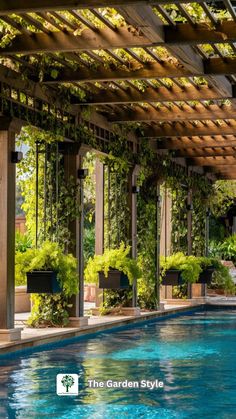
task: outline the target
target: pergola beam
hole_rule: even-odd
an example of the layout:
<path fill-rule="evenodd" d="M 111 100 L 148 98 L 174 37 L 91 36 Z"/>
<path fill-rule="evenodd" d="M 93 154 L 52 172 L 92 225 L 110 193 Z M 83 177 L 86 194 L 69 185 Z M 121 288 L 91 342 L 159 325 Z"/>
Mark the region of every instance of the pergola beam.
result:
<path fill-rule="evenodd" d="M 28 13 L 46 11 L 66 10 L 81 9 L 96 8 L 109 7 L 113 7 L 125 5 L 134 5 L 138 4 L 143 5 L 150 4 L 148 5 L 162 4 L 166 4 L 166 0 L 111 0 L 107 1 L 103 0 L 89 0 L 84 2 L 77 0 L 53 0 L 53 2 L 50 0 L 18 0 L 17 2 L 14 0 L 10 0 L 6 1 L 2 1 L 0 4 L 0 15 L 7 15 L 13 13 L 19 14 L 24 13 Z M 195 0 L 175 0 L 175 3 L 190 3 Z M 205 0 L 198 0 L 199 3 Z"/>
<path fill-rule="evenodd" d="M 173 106 L 171 110 L 163 109 L 158 110 L 151 107 L 144 109 L 137 108 L 131 111 L 127 110 L 118 112 L 114 115 L 108 117 L 111 122 L 117 122 L 121 123 L 134 122 L 171 121 L 178 121 L 180 120 L 187 121 L 194 120 L 192 121 L 209 120 L 221 120 L 233 118 L 234 120 L 236 117 L 236 110 L 234 107 L 225 105 L 221 107 L 214 105 L 210 105 L 206 108 L 199 104 L 200 105 L 196 105 L 194 109 L 188 106 L 183 106 L 180 110 L 177 106 Z"/>
<path fill-rule="evenodd" d="M 73 52 L 83 50 L 91 50 L 113 48 L 153 47 L 158 46 L 173 47 L 173 53 L 180 58 L 184 55 L 191 55 L 191 50 L 185 51 L 179 47 L 183 45 L 187 47 L 205 43 L 210 44 L 236 42 L 236 28 L 234 22 L 230 21 L 219 23 L 217 31 L 204 24 L 193 26 L 187 23 L 183 24 L 179 24 L 175 27 L 158 25 L 159 20 L 157 17 L 157 25 L 154 27 L 157 35 L 155 38 L 143 34 L 139 31 L 131 31 L 126 27 L 121 27 L 114 30 L 108 27 L 94 31 L 90 29 L 85 29 L 80 35 L 76 35 L 72 32 L 61 31 L 48 33 L 39 32 L 30 34 L 26 33 L 18 35 L 12 40 L 11 44 L 1 49 L 1 55 L 16 54 L 27 54 L 57 52 Z M 198 61 L 200 56 L 194 54 Z M 198 62 L 197 69 L 201 66 Z M 191 68 L 195 65 L 193 62 Z"/>
<path fill-rule="evenodd" d="M 207 86 L 201 86 L 197 87 L 190 85 L 181 87 L 173 86 L 169 89 L 164 87 L 153 88 L 148 86 L 145 91 L 139 91 L 135 88 L 129 87 L 125 91 L 120 89 L 113 91 L 109 89 L 102 90 L 98 93 L 93 95 L 84 101 L 82 101 L 75 96 L 71 101 L 75 104 L 97 105 L 102 104 L 127 104 L 132 103 L 155 102 L 185 101 L 210 100 L 214 100 L 233 97 L 228 94 L 222 95 L 214 88 L 210 88 Z"/>
<path fill-rule="evenodd" d="M 213 148 L 212 148 L 207 145 L 203 148 L 199 149 L 184 149 L 180 151 L 176 151 L 174 155 L 176 157 L 181 157 L 190 158 L 201 157 L 205 158 L 210 157 L 219 157 L 232 156 L 236 157 L 236 142 L 234 148 L 231 147 L 223 148 L 220 146 Z"/>
<path fill-rule="evenodd" d="M 185 136 L 189 137 L 194 136 L 223 135 L 234 135 L 236 132 L 236 122 L 232 119 L 220 125 L 216 125 L 212 122 L 193 124 L 186 121 L 184 124 L 179 122 L 175 122 L 172 124 L 164 123 L 160 125 L 154 125 L 147 127 L 142 130 L 142 137 L 149 138 L 158 138 L 181 137 Z"/>
<path fill-rule="evenodd" d="M 187 158 L 186 160 L 187 164 L 191 166 L 214 166 L 212 167 L 219 166 L 235 166 L 235 170 L 236 168 L 236 157 L 232 156 L 224 157 L 205 157 Z"/>
<path fill-rule="evenodd" d="M 179 150 L 181 154 L 183 149 L 184 153 L 190 149 L 199 150 L 199 152 L 202 152 L 201 149 L 209 148 L 213 149 L 217 149 L 223 147 L 236 147 L 236 137 L 232 135 L 225 137 L 219 135 L 215 137 L 208 136 L 200 137 L 196 136 L 190 137 L 182 137 L 178 139 L 177 138 L 167 139 L 156 142 L 157 150 Z"/>
<path fill-rule="evenodd" d="M 99 82 L 108 81 L 131 80 L 143 79 L 168 78 L 173 78 L 190 77 L 193 75 L 191 71 L 180 66 L 178 66 L 170 62 L 164 61 L 161 63 L 151 63 L 144 64 L 142 68 L 133 68 L 125 70 L 123 69 L 110 69 L 103 66 L 98 66 L 96 70 L 92 68 L 81 68 L 76 71 L 65 69 L 62 70 L 58 69 L 58 75 L 54 78 L 50 75 L 44 75 L 43 83 L 55 84 L 55 83 L 78 82 Z M 204 70 L 197 72 L 194 76 L 203 76 L 230 75 L 236 73 L 236 57 L 229 58 L 225 61 L 220 58 L 212 58 L 204 61 Z"/>

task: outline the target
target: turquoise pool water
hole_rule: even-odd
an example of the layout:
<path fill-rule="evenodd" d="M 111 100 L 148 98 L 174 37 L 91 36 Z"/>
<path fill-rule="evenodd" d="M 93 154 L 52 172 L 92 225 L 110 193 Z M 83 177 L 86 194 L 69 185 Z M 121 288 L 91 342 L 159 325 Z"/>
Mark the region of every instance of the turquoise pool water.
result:
<path fill-rule="evenodd" d="M 236 311 L 230 310 L 224 311 L 216 310 L 214 311 L 198 311 L 184 315 L 146 323 L 138 326 L 95 335 L 87 339 L 74 339 L 60 347 L 53 346 L 44 350 L 19 354 L 5 359 L 0 357 L 0 418 L 64 418 L 68 419 L 81 418 L 143 418 L 147 419 L 156 418 L 236 418 Z M 152 390 L 144 388 L 88 388 L 88 379 L 123 381 L 159 380 L 164 382 L 164 388 L 156 388 Z M 75 373 L 80 375 L 79 395 L 65 397 L 56 395 L 56 377 L 57 373 Z"/>

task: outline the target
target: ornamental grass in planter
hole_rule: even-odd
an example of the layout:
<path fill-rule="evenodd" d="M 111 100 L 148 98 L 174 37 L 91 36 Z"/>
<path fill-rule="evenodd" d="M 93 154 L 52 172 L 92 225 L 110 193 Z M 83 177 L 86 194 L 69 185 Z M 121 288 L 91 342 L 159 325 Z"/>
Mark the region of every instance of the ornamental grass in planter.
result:
<path fill-rule="evenodd" d="M 69 315 L 68 311 L 71 306 L 69 302 L 70 297 L 78 292 L 78 285 L 77 262 L 75 258 L 71 255 L 65 255 L 57 243 L 45 242 L 40 249 L 30 249 L 24 253 L 16 254 L 16 276 L 26 282 L 27 273 L 36 273 L 36 279 L 41 282 L 39 272 L 41 272 L 41 279 L 44 273 L 52 277 L 52 271 L 55 281 L 55 274 L 57 282 L 60 287 L 60 292 L 56 294 L 41 293 L 32 295 L 33 307 L 29 321 L 29 325 L 34 327 L 47 326 L 62 326 L 67 324 L 69 319 Z M 43 288 L 39 286 L 38 290 Z"/>

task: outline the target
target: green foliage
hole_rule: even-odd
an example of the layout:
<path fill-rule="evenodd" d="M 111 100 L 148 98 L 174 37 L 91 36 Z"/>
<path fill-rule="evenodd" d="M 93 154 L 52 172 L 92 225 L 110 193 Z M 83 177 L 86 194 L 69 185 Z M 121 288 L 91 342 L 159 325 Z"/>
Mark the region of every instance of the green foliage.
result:
<path fill-rule="evenodd" d="M 120 247 L 116 249 L 106 250 L 103 255 L 96 255 L 92 258 L 89 259 L 87 266 L 84 273 L 85 278 L 86 282 L 91 283 L 98 283 L 98 273 L 102 271 L 107 278 L 108 276 L 108 272 L 110 268 L 117 269 L 125 273 L 129 279 L 130 285 L 134 281 L 132 280 L 140 278 L 141 274 L 136 261 L 128 256 L 130 252 L 130 247 L 126 247 L 123 242 Z"/>
<path fill-rule="evenodd" d="M 38 129 L 31 126 L 22 129 L 21 133 L 17 140 L 17 145 L 20 149 L 24 145 L 26 152 L 24 158 L 17 166 L 17 181 L 24 200 L 22 205 L 22 209 L 26 216 L 26 224 L 28 233 L 34 245 L 35 244 L 36 230 L 36 142 L 39 142 L 39 168 L 38 187 L 39 191 L 38 198 L 38 242 L 43 243 L 46 239 L 60 243 L 66 250 L 71 245 L 73 241 L 69 227 L 69 225 L 79 214 L 79 209 L 77 203 L 77 194 L 78 192 L 75 178 L 72 176 L 66 176 L 63 161 L 63 155 L 58 152 L 58 143 L 62 142 L 62 137 Z"/>
<path fill-rule="evenodd" d="M 29 319 L 29 325 L 36 327 L 44 324 L 53 326 L 58 325 L 66 325 L 69 317 L 68 310 L 71 306 L 69 302 L 69 298 L 78 292 L 78 286 L 77 263 L 76 259 L 70 254 L 65 255 L 56 243 L 45 242 L 40 249 L 28 249 L 25 253 L 16 252 L 16 281 L 17 285 L 22 285 L 26 284 L 26 272 L 36 270 L 52 270 L 56 271 L 59 282 L 62 288 L 62 292 L 54 295 L 40 294 L 36 294 L 32 295 L 33 306 L 30 318 Z"/>
<path fill-rule="evenodd" d="M 233 293 L 235 288 L 234 284 L 230 275 L 228 267 L 223 266 L 219 259 L 210 257 L 211 258 L 204 257 L 186 256 L 180 252 L 166 258 L 162 257 L 161 259 L 162 277 L 164 277 L 166 270 L 171 269 L 176 269 L 182 271 L 182 277 L 186 283 L 197 283 L 199 278 L 200 273 L 207 268 L 212 267 L 214 268 L 214 271 L 210 288 L 222 288 L 229 292 Z M 175 289 L 175 296 L 183 296 L 183 291 L 185 294 L 186 292 L 186 287 L 184 290 L 182 289 Z"/>
<path fill-rule="evenodd" d="M 231 260 L 234 262 L 236 262 L 236 234 L 233 234 L 224 240 L 223 243 L 219 244 L 217 247 L 217 249 L 222 258 L 227 260 Z"/>
<path fill-rule="evenodd" d="M 18 286 L 22 285 L 26 285 L 27 280 L 26 279 L 26 274 L 29 270 L 29 267 L 36 254 L 36 250 L 35 249 L 31 249 L 29 248 L 22 252 L 19 249 L 16 253 L 15 258 L 15 285 Z"/>
<path fill-rule="evenodd" d="M 84 233 L 84 265 L 86 266 L 88 262 L 88 260 L 94 256 L 95 250 L 95 230 L 93 225 L 91 228 L 85 228 Z"/>
<path fill-rule="evenodd" d="M 142 273 L 143 274 L 139 280 L 138 291 L 138 303 L 141 308 L 155 309 L 158 303 L 156 295 L 156 221 L 156 190 L 154 181 L 146 170 L 142 169 L 140 173 L 139 178 L 140 193 L 138 194 L 137 201 L 138 222 L 137 225 L 138 253 L 138 265 Z"/>
<path fill-rule="evenodd" d="M 219 217 L 225 215 L 230 207 L 234 202 L 236 198 L 236 181 L 232 180 L 228 181 L 221 181 L 223 180 L 215 182 L 214 187 L 214 193 L 212 197 L 211 204 L 211 210 L 213 215 L 217 217 Z"/>
<path fill-rule="evenodd" d="M 99 310 L 99 311 L 101 315 L 109 314 L 110 313 L 112 308 L 119 307 L 127 307 L 131 306 L 132 298 L 132 289 L 130 290 L 104 290 L 104 301 L 101 306 Z"/>
<path fill-rule="evenodd" d="M 172 255 L 165 258 L 166 257 L 161 257 L 160 260 L 160 264 L 162 272 L 161 271 L 161 276 L 163 277 L 165 276 L 165 272 L 169 269 L 176 269 L 182 271 L 182 277 L 185 282 L 194 283 L 198 282 L 199 275 L 201 271 L 201 267 L 198 259 L 194 256 L 185 256 L 183 253 L 179 252 Z"/>
<path fill-rule="evenodd" d="M 33 305 L 30 317 L 28 320 L 28 325 L 32 327 L 43 327 L 48 326 L 55 327 L 66 326 L 69 320 L 69 316 L 68 309 L 73 306 L 69 302 L 68 296 L 62 294 L 51 294 L 53 295 L 45 294 L 32 295 L 32 299 Z"/>
<path fill-rule="evenodd" d="M 26 250 L 32 248 L 32 242 L 31 238 L 28 233 L 23 234 L 18 231 L 16 231 L 15 244 L 16 253 L 17 252 L 26 252 Z"/>
<path fill-rule="evenodd" d="M 28 271 L 39 270 L 53 270 L 57 272 L 57 276 L 61 286 L 65 295 L 69 297 L 72 295 L 77 293 L 78 289 L 77 282 L 78 284 L 77 263 L 76 259 L 70 254 L 65 255 L 58 245 L 58 244 L 49 242 L 45 242 L 40 249 L 35 250 L 35 255 L 31 261 L 28 267 Z"/>

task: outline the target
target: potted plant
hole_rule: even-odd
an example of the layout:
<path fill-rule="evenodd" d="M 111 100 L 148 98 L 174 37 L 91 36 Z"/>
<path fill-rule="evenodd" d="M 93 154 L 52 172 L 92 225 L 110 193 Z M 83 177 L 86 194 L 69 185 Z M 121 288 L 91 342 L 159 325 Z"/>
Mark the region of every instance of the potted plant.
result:
<path fill-rule="evenodd" d="M 167 257 L 161 257 L 160 263 L 161 267 L 161 271 L 162 285 L 171 285 L 175 286 L 177 285 L 181 285 L 185 283 L 192 283 L 197 282 L 200 274 L 201 270 L 200 264 L 198 260 L 195 256 L 186 256 L 181 252 L 177 253 Z"/>
<path fill-rule="evenodd" d="M 128 256 L 130 252 L 130 247 L 125 248 L 125 244 L 121 244 L 120 248 L 116 249 L 106 250 L 103 255 L 96 255 L 92 258 L 89 259 L 87 266 L 85 270 L 85 280 L 88 282 L 93 282 L 99 284 L 99 288 L 110 289 L 127 289 L 133 282 L 134 278 L 138 279 L 141 275 L 141 273 L 139 269 L 136 261 Z"/>
<path fill-rule="evenodd" d="M 78 285 L 77 262 L 71 254 L 65 255 L 57 243 L 45 242 L 40 249 L 30 249 L 20 255 L 17 255 L 16 262 L 16 273 L 19 279 L 21 278 L 26 281 L 27 272 L 49 272 L 47 273 L 55 272 L 57 277 L 57 281 L 60 287 L 61 292 L 54 294 L 40 291 L 40 293 L 32 295 L 33 306 L 31 316 L 29 320 L 29 325 L 38 327 L 42 325 L 52 326 L 67 325 L 69 320 L 70 297 L 78 292 Z M 38 275 L 38 282 L 42 281 L 42 277 Z M 44 287 L 35 285 L 40 290 Z"/>
<path fill-rule="evenodd" d="M 200 264 L 201 270 L 199 277 L 197 282 L 200 284 L 210 284 L 212 280 L 213 273 L 214 273 L 218 266 L 218 262 L 217 259 L 205 257 L 199 257 L 198 259 Z"/>

